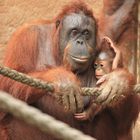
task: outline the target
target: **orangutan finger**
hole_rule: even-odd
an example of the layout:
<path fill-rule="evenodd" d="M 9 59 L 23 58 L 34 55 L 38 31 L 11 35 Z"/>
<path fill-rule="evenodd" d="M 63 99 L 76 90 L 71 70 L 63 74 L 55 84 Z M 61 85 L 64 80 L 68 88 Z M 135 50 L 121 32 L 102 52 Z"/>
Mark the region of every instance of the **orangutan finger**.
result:
<path fill-rule="evenodd" d="M 62 104 L 62 95 L 60 95 L 54 94 L 54 96 L 56 100 L 59 104 Z"/>
<path fill-rule="evenodd" d="M 85 114 L 85 112 L 81 112 L 83 113 L 75 113 L 74 116 L 84 116 Z"/>
<path fill-rule="evenodd" d="M 84 116 L 76 116 L 74 117 L 78 120 L 82 120 L 81 121 L 88 119 Z"/>
<path fill-rule="evenodd" d="M 98 86 L 102 84 L 102 83 L 106 81 L 106 75 L 103 76 L 103 77 L 99 79 L 96 83 L 96 86 Z"/>
<path fill-rule="evenodd" d="M 70 108 L 70 111 L 74 113 L 76 112 L 76 104 L 75 97 L 73 93 L 73 91 L 71 91 L 69 95 L 69 102 L 70 106 L 69 104 Z"/>
<path fill-rule="evenodd" d="M 68 111 L 70 108 L 69 100 L 68 95 L 64 94 L 62 97 L 62 103 L 64 106 L 65 111 Z"/>
<path fill-rule="evenodd" d="M 76 105 L 76 112 L 82 112 L 84 104 L 82 98 L 82 96 L 77 92 L 75 95 L 74 93 Z"/>

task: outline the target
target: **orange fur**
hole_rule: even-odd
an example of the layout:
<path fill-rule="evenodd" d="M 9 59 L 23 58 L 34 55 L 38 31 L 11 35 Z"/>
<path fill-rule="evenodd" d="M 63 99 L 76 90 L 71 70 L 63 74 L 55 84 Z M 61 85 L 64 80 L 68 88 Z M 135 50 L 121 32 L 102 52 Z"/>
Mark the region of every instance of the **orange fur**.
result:
<path fill-rule="evenodd" d="M 89 69 L 77 80 L 79 75 L 75 74 L 63 67 L 64 65 L 60 59 L 63 59 L 59 51 L 59 32 L 61 29 L 61 21 L 65 16 L 74 12 L 78 12 L 81 10 L 88 16 L 95 19 L 92 12 L 82 1 L 76 1 L 65 8 L 57 17 L 50 21 L 42 20 L 26 24 L 17 30 L 13 35 L 9 43 L 4 61 L 4 65 L 16 70 L 30 75 L 31 76 L 47 81 L 52 82 L 56 85 L 56 89 L 61 84 L 69 85 L 69 83 L 75 85 L 79 85 L 79 81 L 85 86 L 89 86 L 93 85 L 96 81 L 93 73 L 93 69 Z M 49 114 L 53 116 L 58 119 L 67 123 L 71 126 L 76 128 L 100 140 L 117 140 L 118 135 L 127 135 L 129 130 L 135 121 L 138 113 L 137 110 L 137 98 L 133 97 L 128 99 L 125 103 L 118 104 L 119 109 L 116 109 L 113 113 L 113 110 L 109 108 L 105 108 L 102 112 L 98 114 L 92 122 L 89 121 L 85 122 L 79 122 L 75 120 L 71 112 L 65 112 L 63 106 L 59 104 L 54 97 L 49 95 L 46 91 L 39 90 L 20 83 L 14 81 L 6 77 L 0 76 L 0 89 L 8 92 L 15 97 L 25 101 L 31 105 L 36 107 L 44 112 Z M 57 140 L 52 136 L 48 135 L 41 132 L 37 129 L 30 126 L 26 124 L 20 120 L 15 118 L 11 114 L 6 114 L 1 118 L 0 125 L 0 140 L 26 140 L 45 140 L 43 139 L 52 140 Z M 60 19 L 60 26 L 56 28 L 56 22 Z M 121 125 L 123 119 L 128 120 L 124 123 L 125 127 Z M 131 112 L 125 110 L 129 105 Z M 110 31 L 110 26 L 107 25 L 107 31 Z M 132 79 L 125 77 L 128 81 Z M 109 19 L 105 23 L 110 23 Z M 122 133 L 118 131 L 122 129 Z M 131 124 L 128 127 L 127 123 Z M 57 89 L 54 91 L 57 92 Z"/>

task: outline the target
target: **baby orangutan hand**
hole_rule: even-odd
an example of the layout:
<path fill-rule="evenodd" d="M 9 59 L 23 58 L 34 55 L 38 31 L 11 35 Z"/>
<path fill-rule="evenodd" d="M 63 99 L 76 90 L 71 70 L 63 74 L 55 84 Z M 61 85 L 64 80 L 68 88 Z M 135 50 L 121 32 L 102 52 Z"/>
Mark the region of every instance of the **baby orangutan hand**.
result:
<path fill-rule="evenodd" d="M 94 103 L 94 100 L 90 106 L 89 106 L 87 110 L 86 110 L 81 113 L 77 113 L 73 116 L 78 120 L 82 121 L 89 120 L 93 120 L 97 114 L 101 111 L 102 107 L 101 105 L 96 105 L 98 104 Z"/>
<path fill-rule="evenodd" d="M 129 93 L 132 93 L 129 91 L 133 90 L 133 85 L 134 87 L 135 81 L 134 76 L 127 71 L 128 70 L 122 69 L 117 69 L 112 72 L 108 74 L 107 74 L 102 78 L 98 81 L 99 90 L 101 93 L 97 98 L 97 102 L 100 104 L 104 105 L 108 105 L 113 99 L 116 96 L 120 97 L 118 96 L 125 98 L 123 97 L 127 97 Z M 123 98 L 119 98 L 120 100 Z"/>

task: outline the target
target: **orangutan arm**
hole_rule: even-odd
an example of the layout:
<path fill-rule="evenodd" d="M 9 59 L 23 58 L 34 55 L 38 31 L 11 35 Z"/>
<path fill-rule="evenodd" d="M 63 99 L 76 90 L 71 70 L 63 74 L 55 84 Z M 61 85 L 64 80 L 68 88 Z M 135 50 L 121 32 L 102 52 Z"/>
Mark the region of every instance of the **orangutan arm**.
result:
<path fill-rule="evenodd" d="M 115 1 L 113 0 L 107 1 L 109 0 L 104 0 L 104 5 L 101 16 L 99 20 L 99 35 L 100 33 L 101 37 L 103 36 L 107 36 L 111 38 L 112 40 L 116 42 L 125 29 L 127 28 L 130 23 L 131 19 L 132 21 L 133 16 L 132 12 L 134 11 L 134 6 L 136 5 L 136 1 L 134 0 L 119 0 Z"/>

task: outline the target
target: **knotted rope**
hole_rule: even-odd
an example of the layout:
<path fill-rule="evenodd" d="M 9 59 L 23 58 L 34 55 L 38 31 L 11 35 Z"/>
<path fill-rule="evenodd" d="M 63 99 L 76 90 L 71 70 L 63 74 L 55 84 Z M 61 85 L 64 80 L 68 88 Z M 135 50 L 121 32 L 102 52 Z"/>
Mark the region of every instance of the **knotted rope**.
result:
<path fill-rule="evenodd" d="M 1 74 L 12 79 L 17 81 L 28 85 L 34 87 L 41 89 L 43 89 L 47 91 L 53 92 L 54 90 L 53 84 L 46 82 L 43 81 L 35 78 L 32 78 L 32 77 L 25 74 L 19 72 L 15 70 L 13 70 L 7 67 L 1 66 L 0 67 L 0 74 Z M 99 102 L 97 97 L 102 93 L 95 87 L 93 88 L 85 87 L 83 89 L 82 87 L 82 92 L 83 96 L 94 96 L 96 100 L 95 101 L 100 104 L 100 100 Z M 136 84 L 138 85 L 135 85 L 133 91 L 136 93 L 134 94 L 139 94 L 140 92 L 140 84 Z M 119 98 L 118 94 L 114 95 L 112 99 L 111 98 L 110 102 L 114 101 L 115 98 L 116 102 Z"/>
<path fill-rule="evenodd" d="M 43 81 L 39 79 L 33 78 L 32 77 L 22 73 L 15 70 L 13 70 L 7 67 L 3 66 L 0 65 L 0 74 L 1 74 L 12 79 L 17 81 L 28 85 L 34 87 L 41 89 L 43 89 L 47 91 L 53 92 L 54 89 L 53 84 L 46 82 Z M 89 95 L 87 96 L 94 95 L 95 97 L 99 96 L 99 93 L 97 93 L 97 88 L 82 88 L 83 94 L 84 95 Z"/>

